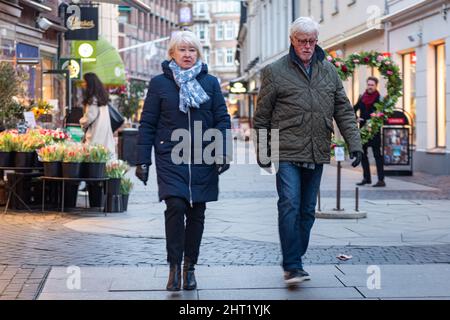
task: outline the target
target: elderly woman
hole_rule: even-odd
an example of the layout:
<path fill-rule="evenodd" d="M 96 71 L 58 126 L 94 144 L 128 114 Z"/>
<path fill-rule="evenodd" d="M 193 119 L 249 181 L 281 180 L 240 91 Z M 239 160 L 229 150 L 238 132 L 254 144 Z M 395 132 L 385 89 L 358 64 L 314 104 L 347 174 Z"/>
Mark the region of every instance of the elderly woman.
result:
<path fill-rule="evenodd" d="M 151 151 L 154 146 L 159 195 L 159 199 L 166 202 L 165 221 L 167 260 L 170 264 L 170 271 L 167 286 L 167 291 L 179 291 L 181 286 L 181 264 L 184 254 L 183 277 L 183 289 L 192 290 L 196 288 L 196 281 L 193 268 L 197 262 L 204 226 L 206 202 L 218 200 L 218 175 L 229 168 L 226 150 L 226 132 L 231 126 L 230 119 L 218 80 L 208 73 L 207 65 L 202 63 L 201 44 L 194 34 L 188 31 L 180 31 L 173 35 L 168 47 L 168 60 L 162 63 L 163 74 L 156 76 L 151 80 L 141 117 L 138 141 L 138 164 L 135 175 L 146 184 L 151 163 Z M 198 158 L 211 148 L 203 140 L 204 132 L 209 129 L 214 129 L 221 134 L 214 142 L 214 163 Z"/>

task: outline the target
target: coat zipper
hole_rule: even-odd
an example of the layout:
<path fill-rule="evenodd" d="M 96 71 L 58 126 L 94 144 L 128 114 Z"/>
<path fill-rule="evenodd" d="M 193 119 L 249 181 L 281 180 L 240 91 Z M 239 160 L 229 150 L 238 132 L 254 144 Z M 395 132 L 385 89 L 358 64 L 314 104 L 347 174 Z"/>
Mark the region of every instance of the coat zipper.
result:
<path fill-rule="evenodd" d="M 191 187 L 192 181 L 191 165 L 192 159 L 192 140 L 191 129 L 191 125 L 190 108 L 188 108 L 188 114 L 189 138 L 189 160 L 188 164 L 189 176 L 189 195 L 191 208 L 192 206 L 193 208 L 192 191 L 192 185 Z"/>

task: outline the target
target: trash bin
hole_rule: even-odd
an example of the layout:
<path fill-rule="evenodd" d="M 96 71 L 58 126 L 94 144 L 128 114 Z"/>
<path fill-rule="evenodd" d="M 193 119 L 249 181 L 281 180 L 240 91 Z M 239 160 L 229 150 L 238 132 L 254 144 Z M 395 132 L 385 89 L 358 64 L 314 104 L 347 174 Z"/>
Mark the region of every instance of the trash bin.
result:
<path fill-rule="evenodd" d="M 138 129 L 134 128 L 126 128 L 118 133 L 119 140 L 118 138 L 118 158 L 128 162 L 131 166 L 137 165 L 137 149 Z"/>

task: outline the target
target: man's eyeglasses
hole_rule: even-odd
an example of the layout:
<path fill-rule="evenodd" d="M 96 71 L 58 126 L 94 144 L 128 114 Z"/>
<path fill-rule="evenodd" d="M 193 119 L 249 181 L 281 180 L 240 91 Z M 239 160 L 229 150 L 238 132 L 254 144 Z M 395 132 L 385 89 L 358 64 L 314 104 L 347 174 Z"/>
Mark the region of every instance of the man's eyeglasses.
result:
<path fill-rule="evenodd" d="M 311 46 L 315 46 L 315 45 L 318 41 L 318 39 L 312 39 L 308 40 L 304 39 L 300 39 L 293 37 L 293 38 L 297 43 L 298 44 L 303 45 L 301 46 L 306 46 L 306 44 L 309 44 Z"/>

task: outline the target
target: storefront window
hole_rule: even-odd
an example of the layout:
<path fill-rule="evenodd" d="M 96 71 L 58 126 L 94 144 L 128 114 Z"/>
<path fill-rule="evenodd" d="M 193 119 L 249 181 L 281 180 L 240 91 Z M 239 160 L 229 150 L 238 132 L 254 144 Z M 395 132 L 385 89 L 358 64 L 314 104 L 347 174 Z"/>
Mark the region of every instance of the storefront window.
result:
<path fill-rule="evenodd" d="M 445 43 L 440 45 L 436 46 L 436 147 L 446 147 L 446 71 L 445 48 Z"/>
<path fill-rule="evenodd" d="M 416 52 L 412 52 L 402 56 L 403 78 L 404 83 L 403 92 L 403 111 L 407 112 L 411 117 L 414 132 L 413 139 L 413 145 L 417 144 L 416 143 L 415 116 L 416 117 Z"/>
<path fill-rule="evenodd" d="M 52 79 L 49 77 L 43 77 L 42 84 L 42 99 L 46 101 L 48 101 L 52 99 L 54 99 L 54 94 L 53 89 L 54 91 L 54 87 L 52 84 Z M 52 60 L 49 58 L 45 58 L 45 56 L 42 60 L 42 70 L 49 70 L 54 69 Z"/>

